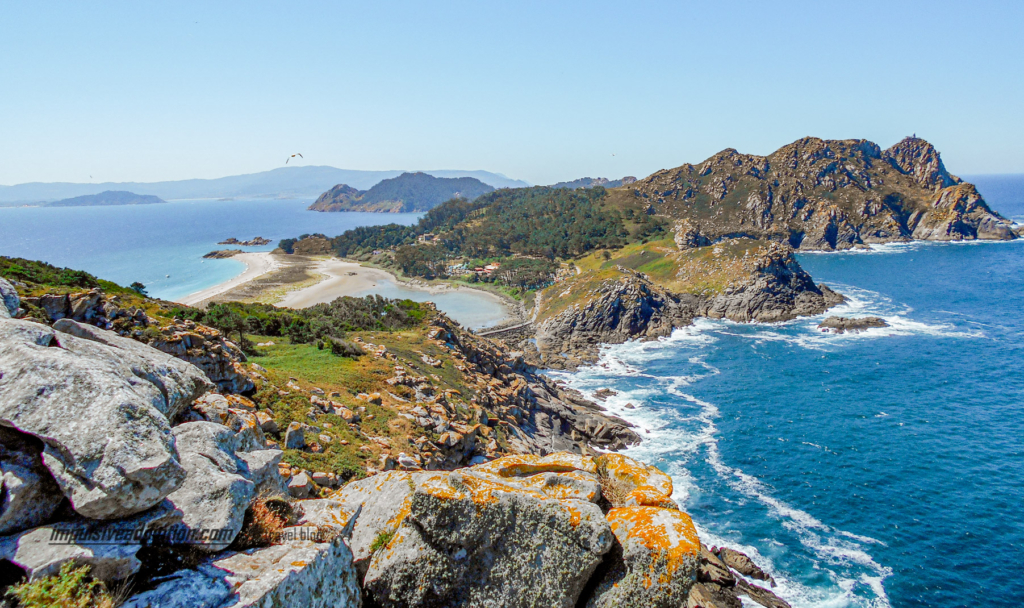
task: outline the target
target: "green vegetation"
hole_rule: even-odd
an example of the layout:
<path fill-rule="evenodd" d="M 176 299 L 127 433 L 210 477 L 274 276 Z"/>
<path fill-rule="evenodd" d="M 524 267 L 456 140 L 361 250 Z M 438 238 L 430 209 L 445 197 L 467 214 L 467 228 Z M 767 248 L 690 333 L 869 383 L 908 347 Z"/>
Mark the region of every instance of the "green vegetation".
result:
<path fill-rule="evenodd" d="M 186 307 L 176 307 L 170 310 L 172 315 L 214 327 L 228 334 L 237 333 L 242 341 L 242 332 L 274 337 L 287 337 L 297 343 L 309 343 L 331 339 L 331 349 L 338 354 L 334 343 L 347 333 L 355 331 L 392 331 L 417 325 L 427 312 L 421 304 L 410 300 L 395 301 L 375 295 L 363 298 L 341 297 L 332 302 L 298 310 L 279 308 L 268 304 L 233 302 L 215 304 L 204 310 Z M 347 357 L 356 354 L 359 349 L 341 346 Z"/>
<path fill-rule="evenodd" d="M 395 535 L 395 531 L 391 530 L 380 531 L 371 544 L 369 549 L 371 554 L 386 546 Z"/>
<path fill-rule="evenodd" d="M 28 284 L 29 290 L 19 290 L 24 295 L 33 294 L 39 290 L 64 293 L 86 289 L 100 288 L 109 293 L 118 294 L 135 293 L 132 289 L 126 288 L 109 281 L 99 279 L 93 275 L 84 271 L 58 267 L 44 262 L 11 257 L 0 256 L 0 277 Z"/>
<path fill-rule="evenodd" d="M 86 566 L 77 566 L 71 561 L 62 566 L 59 574 L 28 582 L 24 582 L 14 586 L 6 592 L 10 596 L 16 598 L 20 608 L 114 608 L 115 603 L 102 583 L 89 578 L 90 567 Z"/>

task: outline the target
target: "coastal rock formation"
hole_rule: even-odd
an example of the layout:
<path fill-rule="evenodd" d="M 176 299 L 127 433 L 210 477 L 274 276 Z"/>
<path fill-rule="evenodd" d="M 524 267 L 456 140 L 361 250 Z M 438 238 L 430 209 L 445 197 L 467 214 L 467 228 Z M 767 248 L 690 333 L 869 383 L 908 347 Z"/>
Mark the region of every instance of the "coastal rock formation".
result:
<path fill-rule="evenodd" d="M 203 258 L 210 259 L 223 259 L 230 258 L 236 255 L 243 253 L 243 250 L 237 249 L 229 249 L 225 250 L 218 250 L 212 251 L 204 255 Z"/>
<path fill-rule="evenodd" d="M 799 265 L 788 246 L 777 243 L 765 243 L 760 246 L 747 248 L 744 255 L 725 261 L 735 267 L 729 273 L 715 268 L 711 272 L 732 277 L 722 288 L 695 293 L 674 293 L 645 274 L 622 267 L 606 278 L 594 273 L 584 273 L 548 288 L 541 296 L 541 320 L 537 325 L 535 348 L 543 365 L 558 369 L 573 369 L 582 364 L 595 361 L 600 344 L 621 343 L 631 339 L 649 339 L 670 334 L 675 328 L 688 326 L 695 317 L 725 318 L 740 322 L 772 322 L 789 320 L 801 316 L 818 314 L 843 301 L 843 297 L 823 285 L 817 285 Z M 706 267 L 696 266 L 697 279 L 717 279 Z M 575 300 L 559 309 L 558 296 L 567 296 Z M 690 271 L 677 261 L 681 265 L 675 279 Z"/>
<path fill-rule="evenodd" d="M 544 365 L 557 369 L 572 369 L 584 362 L 594 360 L 600 344 L 621 343 L 633 338 L 648 338 L 669 335 L 674 328 L 688 326 L 697 312 L 699 301 L 695 296 L 675 296 L 638 273 L 626 273 L 618 280 L 610 279 L 599 284 L 581 305 L 570 307 L 557 315 L 544 320 L 537 327 L 536 344 Z"/>
<path fill-rule="evenodd" d="M 821 322 L 817 327 L 823 331 L 841 334 L 848 331 L 855 332 L 859 332 L 871 328 L 880 328 L 889 327 L 889 325 L 883 318 L 871 316 L 867 317 L 851 318 L 834 316 L 830 316 Z"/>
<path fill-rule="evenodd" d="M 908 137 L 886 150 L 867 140 L 825 140 L 808 137 L 783 147 L 768 156 L 747 155 L 728 148 L 698 165 L 689 164 L 656 173 L 612 194 L 618 200 L 649 203 L 658 215 L 689 224 L 692 230 L 712 241 L 741 235 L 787 243 L 803 250 L 846 250 L 858 244 L 906 241 L 913 239 L 932 240 L 1014 239 L 1013 224 L 989 208 L 974 186 L 947 172 L 936 149 L 923 139 Z"/>
<path fill-rule="evenodd" d="M 185 474 L 178 462 L 168 420 L 184 410 L 191 402 L 212 387 L 200 370 L 139 343 L 101 330 L 63 319 L 53 328 L 26 321 L 0 320 L 0 409 L 0 424 L 38 438 L 44 444 L 43 461 L 78 514 L 95 519 L 126 517 L 154 506 L 181 485 Z"/>
<path fill-rule="evenodd" d="M 241 241 L 233 237 L 227 239 L 218 243 L 222 245 L 235 245 L 249 247 L 258 246 L 262 246 L 270 244 L 272 240 L 259 236 L 258 236 L 250 240 L 243 240 Z"/>
<path fill-rule="evenodd" d="M 615 470 L 618 484 L 630 479 L 645 485 L 628 487 L 658 503 L 670 503 L 671 481 L 663 473 L 621 456 L 609 462 L 565 452 L 542 457 L 526 455 L 510 456 L 455 472 L 391 472 L 350 484 L 332 496 L 339 502 L 362 505 L 363 510 L 350 539 L 357 566 L 364 575 L 364 591 L 380 606 L 528 606 L 538 604 L 571 607 L 588 600 L 587 606 L 679 606 L 685 599 L 695 579 L 700 544 L 690 519 L 676 509 L 645 505 L 601 511 L 602 483 L 610 483 L 606 472 Z M 645 569 L 653 566 L 661 576 L 658 586 L 643 585 Z M 600 581 L 590 580 L 603 563 L 608 565 Z M 581 597 L 587 589 L 594 597 Z"/>
<path fill-rule="evenodd" d="M 251 390 L 253 385 L 240 364 L 246 360 L 244 353 L 218 330 L 186 320 L 176 320 L 162 327 L 140 307 L 125 306 L 118 296 L 110 296 L 98 288 L 89 291 L 66 294 L 56 293 L 24 298 L 23 302 L 42 320 L 52 323 L 66 319 L 108 330 L 147 344 L 156 349 L 199 367 L 224 393 L 241 393 Z M 74 332 L 73 326 L 68 326 L 63 330 Z"/>
<path fill-rule="evenodd" d="M 755 321 L 766 322 L 786 321 L 797 317 L 819 314 L 831 307 L 844 301 L 843 297 L 823 285 L 817 286 L 808 273 L 800 267 L 788 246 L 771 243 L 750 262 L 752 271 L 746 280 L 727 287 L 722 293 L 702 301 L 698 308 L 700 316 L 728 319 L 741 322 Z"/>

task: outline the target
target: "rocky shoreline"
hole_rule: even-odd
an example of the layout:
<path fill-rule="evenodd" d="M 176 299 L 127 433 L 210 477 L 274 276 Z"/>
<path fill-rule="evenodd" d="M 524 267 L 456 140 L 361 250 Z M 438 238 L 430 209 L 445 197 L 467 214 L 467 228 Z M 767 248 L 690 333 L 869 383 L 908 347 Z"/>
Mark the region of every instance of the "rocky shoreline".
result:
<path fill-rule="evenodd" d="M 650 339 L 670 335 L 674 329 L 690 325 L 695 317 L 722 318 L 740 322 L 775 322 L 819 314 L 844 301 L 844 297 L 823 285 L 817 285 L 795 260 L 792 250 L 781 244 L 770 244 L 760 255 L 749 261 L 750 271 L 743 279 L 712 295 L 676 294 L 657 284 L 642 273 L 619 267 L 621 278 L 605 280 L 589 294 L 583 305 L 571 307 L 536 324 L 536 346 L 530 353 L 536 364 L 551 368 L 572 370 L 583 364 L 595 362 L 601 344 L 619 344 L 631 339 Z M 534 344 L 523 340 L 521 347 L 529 349 Z M 566 287 L 557 286 L 551 289 L 574 289 L 571 283 Z"/>

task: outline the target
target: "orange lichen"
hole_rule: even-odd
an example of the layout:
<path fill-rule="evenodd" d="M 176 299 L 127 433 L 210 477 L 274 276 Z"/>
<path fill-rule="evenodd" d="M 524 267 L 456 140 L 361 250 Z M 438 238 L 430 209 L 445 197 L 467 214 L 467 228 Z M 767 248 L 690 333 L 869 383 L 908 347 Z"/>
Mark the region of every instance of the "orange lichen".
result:
<path fill-rule="evenodd" d="M 615 535 L 623 545 L 639 543 L 652 552 L 652 569 L 655 562 L 664 561 L 667 573 L 671 575 L 686 562 L 697 558 L 700 551 L 700 541 L 691 519 L 685 512 L 648 506 L 615 508 L 607 514 L 607 518 Z"/>

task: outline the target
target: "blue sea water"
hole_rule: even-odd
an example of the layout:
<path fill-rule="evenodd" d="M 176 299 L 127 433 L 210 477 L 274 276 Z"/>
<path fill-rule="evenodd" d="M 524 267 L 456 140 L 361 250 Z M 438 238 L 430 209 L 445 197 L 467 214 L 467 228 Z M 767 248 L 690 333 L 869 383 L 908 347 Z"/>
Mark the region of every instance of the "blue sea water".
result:
<path fill-rule="evenodd" d="M 1024 240 L 1005 243 L 917 243 L 876 247 L 873 251 L 799 255 L 800 263 L 815 279 L 847 295 L 848 302 L 818 317 L 777 324 L 745 324 L 703 319 L 665 339 L 606 347 L 598 364 L 571 374 L 554 373 L 588 394 L 607 386 L 620 392 L 605 403 L 611 411 L 637 424 L 645 441 L 629 452 L 673 475 L 677 499 L 692 516 L 705 543 L 737 546 L 768 567 L 779 582 L 778 593 L 797 607 L 890 606 L 904 607 L 1021 606 L 1020 572 L 1024 559 Z M 891 326 L 856 334 L 824 334 L 815 327 L 828 314 L 883 316 Z M 1024 219 L 1024 188 L 1016 188 L 1014 198 L 999 207 L 1008 218 Z"/>
<path fill-rule="evenodd" d="M 334 236 L 354 227 L 387 223 L 414 224 L 422 214 L 322 213 L 308 211 L 309 200 L 234 199 L 229 201 L 207 200 L 183 200 L 154 205 L 102 207 L 60 208 L 23 207 L 19 208 L 0 208 L 0 255 L 22 257 L 87 271 L 125 286 L 137 280 L 146 285 L 151 296 L 174 300 L 230 279 L 244 271 L 244 264 L 233 259 L 205 260 L 201 257 L 212 250 L 237 247 L 216 244 L 230 237 L 246 240 L 260 235 L 271 240 L 268 246 L 243 248 L 248 251 L 270 251 L 281 238 L 295 237 L 305 233 L 321 233 Z"/>

